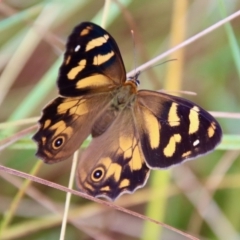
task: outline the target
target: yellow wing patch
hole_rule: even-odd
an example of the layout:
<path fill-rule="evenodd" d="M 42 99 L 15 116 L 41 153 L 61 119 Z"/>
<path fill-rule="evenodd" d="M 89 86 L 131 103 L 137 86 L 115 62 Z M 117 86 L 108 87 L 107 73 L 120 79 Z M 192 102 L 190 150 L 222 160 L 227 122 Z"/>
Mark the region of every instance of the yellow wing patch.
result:
<path fill-rule="evenodd" d="M 78 89 L 79 89 L 90 87 L 99 87 L 109 85 L 111 84 L 111 80 L 105 76 L 100 74 L 99 74 L 84 78 L 77 82 L 76 87 Z"/>
<path fill-rule="evenodd" d="M 191 151 L 188 151 L 182 154 L 182 158 L 184 158 L 188 157 L 191 153 Z"/>
<path fill-rule="evenodd" d="M 109 177 L 113 176 L 115 181 L 118 182 L 121 176 L 122 168 L 122 166 L 116 163 L 112 163 L 107 170 L 107 172 L 105 178 L 109 178 Z"/>
<path fill-rule="evenodd" d="M 131 148 L 133 146 L 133 142 L 132 139 L 133 139 L 131 135 L 129 136 L 123 136 L 125 135 L 119 137 L 119 147 L 120 147 L 123 152 L 124 150 L 124 152 Z"/>
<path fill-rule="evenodd" d="M 181 135 L 179 134 L 174 134 L 172 137 L 171 136 L 167 146 L 165 147 L 163 151 L 165 156 L 168 157 L 172 157 L 176 150 L 176 143 L 179 143 L 181 140 Z"/>
<path fill-rule="evenodd" d="M 74 80 L 76 78 L 77 74 L 78 74 L 85 68 L 86 64 L 86 59 L 82 59 L 78 64 L 78 66 L 77 67 L 73 67 L 68 73 L 67 76 L 69 80 Z"/>
<path fill-rule="evenodd" d="M 98 54 L 98 55 L 94 57 L 93 61 L 93 65 L 100 65 L 108 61 L 111 57 L 115 55 L 113 51 L 111 51 L 111 52 L 104 55 L 102 55 Z"/>
<path fill-rule="evenodd" d="M 60 121 L 56 123 L 50 127 L 50 130 L 56 130 L 54 135 L 58 135 L 62 132 L 67 128 L 66 124 L 63 120 L 61 121 Z"/>
<path fill-rule="evenodd" d="M 129 160 L 130 157 L 131 159 L 128 164 L 131 170 L 132 171 L 136 171 L 141 169 L 143 164 L 144 158 L 143 159 L 142 153 L 138 145 L 138 143 L 136 137 L 132 136 L 130 132 L 128 136 L 125 136 L 123 135 L 119 137 L 119 146 L 121 150 L 119 151 L 118 152 L 119 155 L 123 154 L 124 161 L 125 160 Z"/>
<path fill-rule="evenodd" d="M 65 113 L 69 111 L 71 114 L 75 114 L 80 116 L 88 113 L 89 111 L 90 110 L 88 105 L 87 104 L 85 99 L 76 99 L 78 100 L 68 98 L 67 100 L 62 103 L 58 106 L 58 113 Z"/>
<path fill-rule="evenodd" d="M 145 124 L 145 130 L 147 133 L 149 137 L 150 145 L 152 149 L 156 149 L 159 146 L 160 142 L 160 126 L 157 119 L 156 118 L 149 110 L 144 109 L 143 114 L 143 116 Z"/>
<path fill-rule="evenodd" d="M 129 179 L 123 179 L 120 183 L 119 187 L 123 189 L 124 188 L 128 187 L 130 184 L 130 183 Z"/>
<path fill-rule="evenodd" d="M 66 113 L 69 109 L 78 104 L 79 100 L 75 100 L 69 101 L 69 99 L 65 99 L 67 100 L 62 102 L 64 103 L 59 104 L 59 106 L 57 108 L 57 112 L 60 113 Z"/>
<path fill-rule="evenodd" d="M 214 123 L 211 123 L 211 124 L 207 131 L 208 133 L 208 137 L 211 138 L 212 138 L 215 132 L 216 127 Z"/>
<path fill-rule="evenodd" d="M 71 114 L 75 114 L 80 116 L 81 115 L 87 114 L 89 112 L 89 108 L 86 103 L 82 103 L 76 106 L 71 108 L 70 111 Z"/>
<path fill-rule="evenodd" d="M 199 108 L 196 106 L 195 106 L 190 110 L 189 117 L 189 122 L 190 120 L 189 129 L 189 134 L 192 134 L 198 131 L 200 123 L 199 116 Z"/>
<path fill-rule="evenodd" d="M 137 145 L 134 149 L 131 161 L 129 162 L 129 166 L 132 171 L 136 171 L 141 169 L 143 165 L 143 159 L 142 155 L 138 146 Z"/>
<path fill-rule="evenodd" d="M 168 116 L 168 120 L 169 124 L 171 127 L 178 126 L 180 125 L 180 119 L 178 115 L 177 114 L 177 108 L 178 104 L 174 102 L 173 102 L 170 108 Z"/>
<path fill-rule="evenodd" d="M 111 191 L 111 190 L 109 186 L 105 186 L 104 188 L 103 186 L 100 190 L 103 192 L 107 191 L 107 192 Z"/>
<path fill-rule="evenodd" d="M 52 120 L 48 119 L 46 120 L 45 120 L 44 124 L 43 129 L 45 129 L 49 127 L 51 123 L 51 121 Z"/>
<path fill-rule="evenodd" d="M 105 34 L 104 36 L 96 38 L 88 42 L 87 46 L 86 47 L 86 51 L 88 51 L 96 47 L 102 46 L 105 42 L 106 43 L 109 38 L 109 35 Z"/>
<path fill-rule="evenodd" d="M 80 36 L 88 35 L 92 29 L 92 28 L 93 27 L 89 26 L 87 27 L 80 32 Z"/>

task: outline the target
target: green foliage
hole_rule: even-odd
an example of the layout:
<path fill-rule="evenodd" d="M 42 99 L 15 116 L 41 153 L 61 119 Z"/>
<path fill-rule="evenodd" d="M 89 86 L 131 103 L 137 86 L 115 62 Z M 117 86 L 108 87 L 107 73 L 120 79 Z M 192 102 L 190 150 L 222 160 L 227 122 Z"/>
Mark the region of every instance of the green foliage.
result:
<path fill-rule="evenodd" d="M 218 119 L 222 126 L 224 134 L 223 141 L 216 151 L 198 160 L 176 167 L 168 172 L 154 171 L 154 177 L 147 186 L 131 195 L 122 196 L 116 203 L 140 213 L 147 214 L 155 219 L 170 225 L 178 229 L 203 239 L 240 239 L 239 217 L 240 213 L 239 206 L 240 188 L 239 179 L 240 169 L 238 165 L 240 149 L 240 97 L 239 85 L 240 75 L 240 52 L 239 48 L 240 36 L 239 28 L 240 18 L 238 17 L 184 48 L 184 58 L 177 60 L 183 63 L 180 89 L 195 92 L 198 96 L 183 95 L 208 110 L 222 112 Z M 53 1 L 5 1 L 1 3 L 0 40 L 0 114 L 0 122 L 8 125 L 0 125 L 0 139 L 2 140 L 13 135 L 26 126 L 16 124 L 10 125 L 9 122 L 39 116 L 42 108 L 51 99 L 57 96 L 57 90 L 55 84 L 67 36 L 75 25 L 82 21 L 93 21 L 101 25 L 102 16 L 106 16 L 106 27 L 119 45 L 127 70 L 134 68 L 134 56 L 138 65 L 152 59 L 170 48 L 171 24 L 173 20 L 173 9 L 174 1 L 143 1 L 119 0 L 120 5 L 112 1 L 109 10 L 103 11 L 104 1 Z M 156 235 L 151 239 L 188 239 L 178 235 L 171 230 L 155 231 L 157 225 L 147 223 L 137 218 L 74 196 L 69 215 L 70 222 L 67 226 L 66 239 L 108 239 L 143 239 L 141 233 L 146 238 L 150 232 Z M 54 194 L 47 194 L 46 187 L 41 188 L 39 184 L 33 184 L 24 192 L 11 217 L 2 234 L 2 239 L 59 239 L 62 216 L 45 206 L 50 205 L 57 209 L 63 209 L 63 192 L 54 190 Z M 239 10 L 239 2 L 224 0 L 214 1 L 189 1 L 185 15 L 186 38 L 194 35 L 233 13 Z M 29 173 L 38 160 L 34 156 L 36 146 L 27 135 L 4 149 L 0 154 L 1 165 Z M 0 220 L 4 224 L 4 217 L 23 182 L 21 178 L 0 171 Z M 141 87 L 157 90 L 164 87 L 168 67 L 176 63 L 171 62 L 146 70 L 140 77 Z M 69 172 L 71 160 L 54 165 L 44 165 L 36 176 L 66 185 Z M 215 215 L 210 218 L 205 211 L 211 211 L 213 206 L 217 206 Z M 134 41 L 137 49 L 133 50 L 131 29 L 135 30 Z M 185 183 L 183 189 L 176 172 L 180 174 Z M 155 178 L 155 174 L 164 175 L 164 179 Z M 226 238 L 217 228 L 223 232 L 226 226 Z M 227 222 L 227 226 L 222 225 L 224 218 Z M 82 148 L 89 144 L 88 138 Z"/>

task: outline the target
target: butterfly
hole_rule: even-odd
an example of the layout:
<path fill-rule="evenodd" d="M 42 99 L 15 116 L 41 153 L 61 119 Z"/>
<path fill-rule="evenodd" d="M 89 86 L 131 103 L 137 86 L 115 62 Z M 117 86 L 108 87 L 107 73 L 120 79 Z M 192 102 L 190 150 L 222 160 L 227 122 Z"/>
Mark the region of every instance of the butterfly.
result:
<path fill-rule="evenodd" d="M 39 123 L 39 129 L 33 137 L 38 146 L 36 155 L 47 163 L 55 163 L 71 157 L 89 135 L 93 136 L 92 141 L 82 154 L 77 167 L 77 185 L 79 190 L 96 197 L 103 197 L 112 200 L 127 192 L 131 193 L 144 186 L 149 176 L 150 169 L 160 169 L 172 166 L 206 153 L 214 149 L 221 139 L 222 131 L 217 121 L 206 111 L 194 103 L 185 99 L 160 92 L 145 90 L 138 90 L 139 81 L 137 74 L 126 80 L 126 72 L 119 48 L 113 37 L 105 30 L 92 22 L 83 22 L 75 27 L 68 40 L 63 62 L 60 68 L 57 83 L 60 96 L 51 101 L 43 110 Z"/>

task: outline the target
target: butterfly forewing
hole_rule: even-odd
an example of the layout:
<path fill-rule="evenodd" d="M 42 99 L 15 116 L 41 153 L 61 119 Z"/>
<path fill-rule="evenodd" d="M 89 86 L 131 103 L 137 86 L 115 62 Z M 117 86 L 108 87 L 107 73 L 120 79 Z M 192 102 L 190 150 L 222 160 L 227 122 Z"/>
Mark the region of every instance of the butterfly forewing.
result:
<path fill-rule="evenodd" d="M 138 103 L 135 111 L 137 118 L 137 122 L 141 137 L 141 144 L 146 161 L 149 167 L 154 168 L 164 168 L 198 156 L 206 153 L 214 149 L 221 139 L 222 132 L 218 122 L 207 112 L 195 104 L 185 99 L 157 92 L 143 90 L 138 92 Z"/>
<path fill-rule="evenodd" d="M 117 45 L 115 41 L 108 32 L 96 25 L 88 22 L 84 22 L 75 27 L 68 40 L 65 54 L 64 55 L 64 60 L 59 72 L 58 82 L 59 92 L 62 96 L 70 97 L 99 92 L 109 91 L 125 82 L 126 78 L 126 74 L 121 55 Z"/>

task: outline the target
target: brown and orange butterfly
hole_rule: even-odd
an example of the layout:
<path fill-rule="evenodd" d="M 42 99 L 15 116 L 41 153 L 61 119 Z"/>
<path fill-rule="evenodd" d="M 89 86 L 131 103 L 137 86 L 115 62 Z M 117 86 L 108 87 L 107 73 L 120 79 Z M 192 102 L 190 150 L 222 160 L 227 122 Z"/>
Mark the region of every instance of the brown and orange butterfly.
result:
<path fill-rule="evenodd" d="M 126 72 L 118 46 L 112 36 L 99 26 L 89 22 L 84 22 L 75 27 L 68 40 L 63 63 L 60 68 L 57 83 L 60 95 L 46 106 L 39 121 L 40 126 L 33 138 L 38 143 L 38 149 L 36 155 L 47 163 L 54 163 L 64 160 L 72 155 L 81 145 L 88 135 L 92 134 L 92 141 L 82 155 L 77 168 L 77 184 L 80 190 L 96 197 L 103 197 L 114 200 L 125 192 L 132 192 L 146 184 L 150 169 L 159 169 L 171 166 L 206 153 L 214 149 L 221 139 L 222 131 L 217 121 L 207 112 L 197 105 L 185 99 L 158 92 L 146 90 L 137 90 L 139 82 L 136 75 L 126 80 Z"/>

